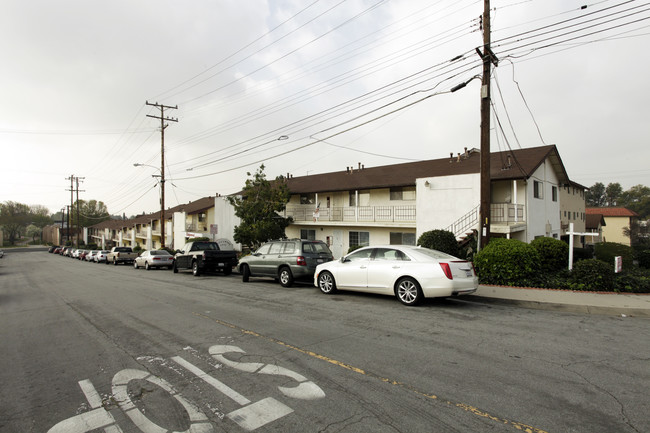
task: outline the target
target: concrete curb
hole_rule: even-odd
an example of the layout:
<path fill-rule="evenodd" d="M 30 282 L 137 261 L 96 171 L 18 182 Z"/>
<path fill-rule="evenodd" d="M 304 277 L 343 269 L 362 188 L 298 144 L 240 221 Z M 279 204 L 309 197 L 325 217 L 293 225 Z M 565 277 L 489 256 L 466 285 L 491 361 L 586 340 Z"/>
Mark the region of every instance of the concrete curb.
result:
<path fill-rule="evenodd" d="M 592 314 L 645 317 L 650 317 L 650 294 L 641 294 L 598 292 L 584 292 L 560 290 L 483 285 L 479 285 L 478 290 L 472 295 L 464 297 L 464 299 L 486 302 L 516 304 L 524 307 L 531 308 Z"/>

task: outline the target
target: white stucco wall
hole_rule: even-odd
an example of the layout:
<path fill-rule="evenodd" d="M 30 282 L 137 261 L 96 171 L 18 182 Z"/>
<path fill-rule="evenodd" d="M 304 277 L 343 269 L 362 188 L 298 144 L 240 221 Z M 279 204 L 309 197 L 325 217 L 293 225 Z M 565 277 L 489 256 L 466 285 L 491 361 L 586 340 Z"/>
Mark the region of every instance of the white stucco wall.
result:
<path fill-rule="evenodd" d="M 416 201 L 417 209 L 416 224 L 418 237 L 424 232 L 436 229 L 445 229 L 459 218 L 469 212 L 480 203 L 480 174 L 475 174 L 449 176 L 416 179 Z"/>
<path fill-rule="evenodd" d="M 210 224 L 217 224 L 218 233 L 215 237 L 218 239 L 224 238 L 232 242 L 236 250 L 241 251 L 241 244 L 235 242 L 234 237 L 234 232 L 235 226 L 239 225 L 242 221 L 235 214 L 235 210 L 225 197 L 217 196 L 219 197 L 215 197 L 214 218 Z"/>
<path fill-rule="evenodd" d="M 547 161 L 536 170 L 528 180 L 526 187 L 526 195 L 527 199 L 526 208 L 528 225 L 526 242 L 530 242 L 540 236 L 555 237 L 559 239 L 561 235 L 559 189 L 560 187 L 558 178 L 554 171 L 550 163 Z M 534 180 L 543 183 L 543 198 L 534 198 Z M 552 202 L 552 186 L 558 187 L 558 201 Z"/>

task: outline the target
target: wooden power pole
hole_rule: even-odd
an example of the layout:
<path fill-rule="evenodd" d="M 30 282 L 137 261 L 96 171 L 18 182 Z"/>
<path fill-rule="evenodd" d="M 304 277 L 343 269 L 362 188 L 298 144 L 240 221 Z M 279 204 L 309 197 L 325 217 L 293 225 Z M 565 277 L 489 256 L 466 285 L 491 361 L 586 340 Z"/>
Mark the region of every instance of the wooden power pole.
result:
<path fill-rule="evenodd" d="M 149 103 L 147 100 L 145 105 L 154 106 L 160 109 L 160 116 L 146 115 L 148 117 L 160 119 L 161 123 L 161 165 L 160 172 L 161 194 L 160 200 L 161 204 L 160 218 L 161 222 L 161 249 L 165 247 L 165 177 L 164 148 L 164 130 L 169 125 L 165 125 L 165 121 L 171 121 L 178 122 L 178 119 L 167 117 L 165 117 L 164 112 L 165 109 L 177 109 L 177 106 L 168 106 L 156 103 Z"/>
<path fill-rule="evenodd" d="M 490 86 L 491 66 L 493 62 L 496 67 L 497 60 L 490 47 L 491 42 L 490 31 L 490 0 L 484 0 L 484 10 L 482 19 L 483 35 L 484 44 L 482 53 L 477 47 L 477 51 L 483 61 L 483 67 L 481 93 L 481 128 L 480 147 L 481 151 L 480 170 L 480 221 L 481 233 L 479 233 L 480 241 L 480 247 L 483 248 L 489 242 L 491 225 L 490 216 L 491 199 L 490 154 L 490 119 L 491 97 Z"/>

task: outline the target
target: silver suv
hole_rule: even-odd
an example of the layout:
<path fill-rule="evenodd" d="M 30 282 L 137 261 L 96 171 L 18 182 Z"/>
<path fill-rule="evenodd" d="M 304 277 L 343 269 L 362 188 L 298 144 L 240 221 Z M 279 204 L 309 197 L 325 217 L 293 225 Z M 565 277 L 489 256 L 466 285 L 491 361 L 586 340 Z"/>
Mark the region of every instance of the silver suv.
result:
<path fill-rule="evenodd" d="M 237 267 L 242 276 L 243 282 L 248 282 L 250 277 L 270 277 L 279 281 L 282 286 L 289 287 L 293 284 L 294 280 L 312 280 L 315 269 L 318 264 L 333 260 L 331 251 L 323 241 L 299 239 L 282 239 L 268 242 L 250 255 L 241 258 Z"/>

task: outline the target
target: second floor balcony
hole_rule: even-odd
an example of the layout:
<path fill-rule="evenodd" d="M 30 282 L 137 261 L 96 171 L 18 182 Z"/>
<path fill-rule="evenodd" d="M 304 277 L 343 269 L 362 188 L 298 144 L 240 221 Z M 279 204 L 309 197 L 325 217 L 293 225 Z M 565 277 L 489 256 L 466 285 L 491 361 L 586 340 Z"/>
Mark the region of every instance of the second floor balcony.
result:
<path fill-rule="evenodd" d="M 406 206 L 370 206 L 348 207 L 338 207 L 324 208 L 317 211 L 311 206 L 295 206 L 287 207 L 284 213 L 285 217 L 292 217 L 295 222 L 366 222 L 371 223 L 375 222 L 380 223 L 415 223 L 416 219 L 416 205 L 408 205 Z"/>

